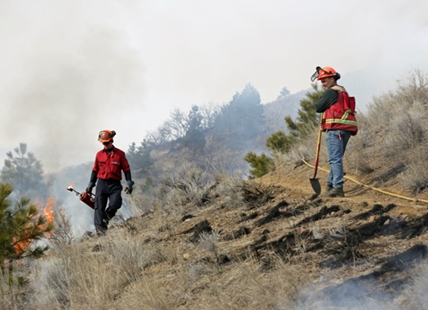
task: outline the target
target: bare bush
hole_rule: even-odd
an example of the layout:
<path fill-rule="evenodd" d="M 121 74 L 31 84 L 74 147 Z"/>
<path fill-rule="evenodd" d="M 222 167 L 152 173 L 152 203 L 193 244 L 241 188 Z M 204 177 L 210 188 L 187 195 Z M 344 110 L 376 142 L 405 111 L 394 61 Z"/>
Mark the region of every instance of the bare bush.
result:
<path fill-rule="evenodd" d="M 411 159 L 406 166 L 406 170 L 399 175 L 398 178 L 400 184 L 403 188 L 411 191 L 416 194 L 425 190 L 428 188 L 428 168 L 426 164 L 428 160 L 428 151 L 425 146 L 421 146 L 415 150 Z"/>
<path fill-rule="evenodd" d="M 70 222 L 70 217 L 60 208 L 59 208 L 55 216 L 54 228 L 52 236 L 49 238 L 49 242 L 54 245 L 62 244 L 63 243 L 70 244 L 75 240 L 75 236 L 72 232 Z"/>
<path fill-rule="evenodd" d="M 426 77 L 420 71 L 415 71 L 408 78 L 399 82 L 396 88 L 378 97 L 373 98 L 373 102 L 368 108 L 368 114 L 358 113 L 359 134 L 352 138 L 348 147 L 346 164 L 358 175 L 365 175 L 372 174 L 373 180 L 377 175 L 392 176 L 398 167 L 403 166 L 409 167 L 400 176 L 398 180 L 404 188 L 416 192 L 421 191 L 417 188 L 423 188 L 425 181 L 424 164 L 417 158 L 425 158 L 423 149 L 428 139 L 426 134 L 428 127 L 428 85 Z M 418 169 L 422 173 L 415 173 Z M 419 168 L 415 167 L 418 161 Z"/>
<path fill-rule="evenodd" d="M 426 116 L 424 115 L 426 112 L 422 106 L 415 103 L 411 109 L 402 112 L 396 115 L 392 121 L 394 131 L 392 136 L 396 142 L 391 148 L 398 149 L 406 149 L 413 148 L 421 144 L 425 137 L 426 127 Z"/>
<path fill-rule="evenodd" d="M 244 199 L 242 191 L 240 190 L 244 184 L 244 180 L 240 177 L 234 177 L 226 175 L 218 175 L 217 180 L 218 184 L 215 189 L 215 195 L 219 197 L 228 205 L 234 208 L 240 207 L 244 205 Z"/>
<path fill-rule="evenodd" d="M 161 183 L 162 186 L 160 195 L 162 196 L 164 206 L 179 206 L 180 208 L 187 204 L 191 203 L 198 206 L 202 205 L 202 199 L 206 193 L 207 187 L 212 181 L 213 177 L 195 165 L 189 162 L 184 162 L 178 166 L 169 165 L 166 169 L 165 176 Z"/>

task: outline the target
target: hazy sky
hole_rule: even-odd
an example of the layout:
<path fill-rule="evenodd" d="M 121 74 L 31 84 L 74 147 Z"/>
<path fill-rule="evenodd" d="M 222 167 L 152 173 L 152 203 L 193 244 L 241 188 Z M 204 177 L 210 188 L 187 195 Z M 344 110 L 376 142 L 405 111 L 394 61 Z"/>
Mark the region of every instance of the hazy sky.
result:
<path fill-rule="evenodd" d="M 130 1 L 87 0 L 81 1 L 0 0 L 0 78 L 1 130 L 0 161 L 5 153 L 24 141 L 48 171 L 93 160 L 96 152 L 102 147 L 97 140 L 97 133 L 104 128 L 117 130 L 116 146 L 126 151 L 130 143 L 142 141 L 147 131 L 154 130 L 165 121 L 175 106 L 187 112 L 192 105 L 227 102 L 250 81 L 259 91 L 263 104 L 274 100 L 284 86 L 294 93 L 310 87 L 310 78 L 316 66 L 332 66 L 343 75 L 340 82 L 355 96 L 360 107 L 366 105 L 371 97 L 393 87 L 396 80 L 404 78 L 416 67 L 428 74 L 428 4 L 427 0 L 355 1 L 224 0 Z"/>

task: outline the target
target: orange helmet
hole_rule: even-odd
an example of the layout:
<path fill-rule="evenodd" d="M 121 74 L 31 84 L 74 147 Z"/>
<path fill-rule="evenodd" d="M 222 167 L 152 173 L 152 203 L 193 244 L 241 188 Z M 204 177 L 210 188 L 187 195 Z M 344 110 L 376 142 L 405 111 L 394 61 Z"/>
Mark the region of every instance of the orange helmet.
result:
<path fill-rule="evenodd" d="M 117 134 L 116 133 L 113 129 L 112 131 L 108 130 L 103 130 L 99 132 L 99 135 L 98 140 L 102 143 L 106 143 L 112 141 L 113 141 L 113 137 Z"/>
<path fill-rule="evenodd" d="M 312 82 L 316 80 L 320 80 L 329 77 L 334 77 L 335 81 L 336 80 L 340 79 L 340 75 L 336 70 L 331 67 L 326 67 L 322 68 L 318 66 L 317 68 L 316 66 L 316 72 L 312 75 L 311 80 Z"/>

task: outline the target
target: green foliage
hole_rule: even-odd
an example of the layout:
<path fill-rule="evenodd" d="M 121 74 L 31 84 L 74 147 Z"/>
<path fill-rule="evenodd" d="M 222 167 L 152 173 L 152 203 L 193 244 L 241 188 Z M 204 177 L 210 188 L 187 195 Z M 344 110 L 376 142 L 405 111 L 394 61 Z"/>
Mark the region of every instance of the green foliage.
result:
<path fill-rule="evenodd" d="M 301 110 L 299 108 L 298 115 L 294 122 L 290 116 L 285 116 L 285 121 L 291 135 L 295 137 L 296 141 L 304 139 L 319 125 L 319 117 L 315 110 L 315 105 L 322 95 L 324 90 L 319 88 L 318 84 L 314 83 L 312 84 L 313 92 L 306 92 L 306 97 L 300 101 Z"/>
<path fill-rule="evenodd" d="M 19 147 L 14 149 L 16 156 L 11 152 L 6 153 L 8 158 L 4 160 L 4 167 L 1 173 L 1 177 L 2 181 L 10 183 L 20 195 L 28 195 L 31 197 L 42 197 L 47 194 L 46 186 L 43 182 L 43 171 L 41 163 L 35 157 L 33 153 L 27 152 L 27 147 L 26 143 L 20 143 Z"/>
<path fill-rule="evenodd" d="M 263 133 L 265 126 L 265 122 L 263 114 L 263 107 L 261 103 L 260 96 L 258 92 L 251 84 L 247 84 L 241 93 L 236 93 L 233 97 L 232 101 L 222 107 L 221 112 L 216 119 L 215 123 L 214 132 L 216 139 L 225 143 L 229 149 L 241 150 L 247 147 L 252 147 L 257 137 Z"/>
<path fill-rule="evenodd" d="M 202 153 L 206 143 L 205 136 L 203 132 L 203 116 L 200 112 L 198 106 L 193 106 L 190 111 L 188 117 L 188 127 L 185 135 L 182 140 L 183 146 L 188 148 L 195 153 Z"/>
<path fill-rule="evenodd" d="M 137 177 L 142 177 L 148 175 L 150 170 L 154 163 L 154 161 L 150 154 L 152 147 L 144 140 L 139 147 L 136 146 L 135 142 L 132 143 L 129 148 L 127 154 L 127 158 L 129 162 L 134 176 Z"/>
<path fill-rule="evenodd" d="M 261 177 L 269 172 L 273 165 L 273 159 L 268 156 L 264 153 L 258 156 L 253 152 L 249 152 L 244 158 L 244 160 L 248 162 L 252 168 L 251 170 L 250 168 L 250 174 L 249 178 L 252 179 L 257 177 Z"/>
<path fill-rule="evenodd" d="M 13 187 L 8 183 L 0 182 L 0 264 L 3 269 L 5 261 L 17 260 L 26 257 L 41 257 L 49 247 L 34 246 L 34 242 L 46 236 L 53 228 L 53 224 L 48 224 L 46 218 L 38 213 L 37 207 L 31 203 L 28 197 L 22 197 L 17 203 L 15 208 L 11 208 L 11 203 L 8 197 L 13 192 Z"/>
<path fill-rule="evenodd" d="M 292 146 L 301 140 L 305 139 L 313 130 L 319 126 L 319 117 L 315 110 L 315 104 L 320 98 L 324 91 L 318 87 L 318 84 L 312 84 L 313 91 L 306 92 L 306 97 L 300 101 L 301 110 L 300 108 L 295 122 L 289 115 L 284 118 L 289 133 L 288 135 L 281 131 L 276 132 L 266 139 L 266 145 L 270 151 L 288 152 Z"/>
<path fill-rule="evenodd" d="M 315 110 L 315 104 L 320 98 L 323 92 L 316 83 L 312 84 L 313 91 L 307 92 L 306 97 L 300 101 L 301 110 L 300 108 L 295 122 L 290 116 L 286 116 L 285 121 L 289 132 L 288 136 L 284 131 L 278 131 L 267 138 L 266 145 L 271 152 L 272 153 L 278 152 L 285 153 L 289 151 L 294 144 L 301 140 L 306 138 L 319 124 L 319 118 Z M 270 168 L 273 164 L 273 158 L 263 153 L 259 156 L 252 152 L 249 152 L 244 158 L 250 165 L 253 169 L 250 172 L 250 178 L 259 177 L 268 173 Z M 284 88 L 282 92 L 286 93 L 286 88 Z"/>
<path fill-rule="evenodd" d="M 268 137 L 266 141 L 266 145 L 271 152 L 279 152 L 284 153 L 288 152 L 292 144 L 293 145 L 296 141 L 296 137 L 292 135 L 288 135 L 288 136 L 282 131 L 277 131 L 269 137 Z"/>

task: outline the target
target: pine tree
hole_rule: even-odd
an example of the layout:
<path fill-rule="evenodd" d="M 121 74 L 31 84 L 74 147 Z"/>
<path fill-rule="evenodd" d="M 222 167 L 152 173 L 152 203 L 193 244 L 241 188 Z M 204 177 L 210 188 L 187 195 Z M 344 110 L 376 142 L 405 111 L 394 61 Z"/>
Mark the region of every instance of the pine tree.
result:
<path fill-rule="evenodd" d="M 265 122 L 263 114 L 263 107 L 261 103 L 260 94 L 251 84 L 247 84 L 241 93 L 236 93 L 231 101 L 221 108 L 221 112 L 216 119 L 214 126 L 214 134 L 217 140 L 226 144 L 228 148 L 235 150 L 242 150 L 246 148 L 251 147 L 258 137 L 264 132 Z"/>
<path fill-rule="evenodd" d="M 46 185 L 43 181 L 43 171 L 42 166 L 39 160 L 37 160 L 33 153 L 27 151 L 27 147 L 26 143 L 20 143 L 20 145 L 14 149 L 15 157 L 11 151 L 6 154 L 8 158 L 4 162 L 4 167 L 1 173 L 1 178 L 3 182 L 7 182 L 11 184 L 19 195 L 27 195 L 30 197 L 43 197 L 47 194 L 47 189 Z"/>
<path fill-rule="evenodd" d="M 135 141 L 131 144 L 127 152 L 127 157 L 133 172 L 134 176 L 139 178 L 147 176 L 149 174 L 150 170 L 154 163 L 154 161 L 150 154 L 152 150 L 152 148 L 148 142 L 145 139 L 140 146 L 136 146 Z"/>
<path fill-rule="evenodd" d="M 46 218 L 39 214 L 37 207 L 33 204 L 31 204 L 29 198 L 24 196 L 17 202 L 14 208 L 11 206 L 11 202 L 8 198 L 14 188 L 8 183 L 0 182 L 0 262 L 1 270 L 4 270 L 5 262 L 17 260 L 26 257 L 40 257 L 48 250 L 48 246 L 35 245 L 34 242 L 43 238 L 53 229 L 53 224 L 47 222 Z"/>
<path fill-rule="evenodd" d="M 250 169 L 250 174 L 249 178 L 251 179 L 255 178 L 260 177 L 268 173 L 273 165 L 273 161 L 272 158 L 263 153 L 260 155 L 258 155 L 253 152 L 248 152 L 244 158 L 244 160 L 248 162 L 253 169 Z"/>
<path fill-rule="evenodd" d="M 182 140 L 183 146 L 188 148 L 195 153 L 202 153 L 206 143 L 205 134 L 204 136 L 202 124 L 203 118 L 197 106 L 192 106 L 191 110 L 188 116 L 188 127 L 185 135 Z"/>
<path fill-rule="evenodd" d="M 306 92 L 306 98 L 302 99 L 300 103 L 301 108 L 299 109 L 298 114 L 296 121 L 293 121 L 291 117 L 287 116 L 284 118 L 288 129 L 291 135 L 296 138 L 296 142 L 299 140 L 305 139 L 307 135 L 313 132 L 314 128 L 319 127 L 319 117 L 315 110 L 315 104 L 320 98 L 324 91 L 324 90 L 319 88 L 318 84 L 314 83 L 312 85 L 313 91 Z"/>

